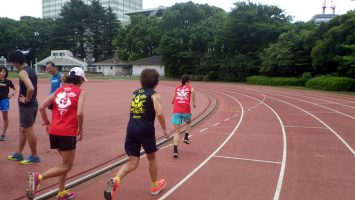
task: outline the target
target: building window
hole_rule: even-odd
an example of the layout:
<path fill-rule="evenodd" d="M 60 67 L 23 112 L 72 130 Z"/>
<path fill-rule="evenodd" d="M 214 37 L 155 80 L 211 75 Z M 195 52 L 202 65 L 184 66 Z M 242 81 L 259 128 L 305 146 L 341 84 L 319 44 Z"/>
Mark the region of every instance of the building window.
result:
<path fill-rule="evenodd" d="M 99 67 L 99 70 L 101 70 L 101 67 Z"/>
<path fill-rule="evenodd" d="M 111 65 L 110 69 L 112 70 L 113 68 Z"/>

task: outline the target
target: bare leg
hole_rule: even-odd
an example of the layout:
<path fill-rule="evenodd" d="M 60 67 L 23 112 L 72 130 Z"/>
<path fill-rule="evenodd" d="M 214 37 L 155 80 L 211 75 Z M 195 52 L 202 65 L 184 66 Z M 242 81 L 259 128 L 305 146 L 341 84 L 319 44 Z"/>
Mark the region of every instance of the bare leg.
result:
<path fill-rule="evenodd" d="M 19 131 L 20 132 L 19 139 L 19 144 L 18 148 L 17 153 L 21 154 L 27 141 L 26 134 L 25 136 L 23 128 L 20 128 Z"/>
<path fill-rule="evenodd" d="M 137 157 L 131 156 L 130 155 L 129 160 L 125 165 L 121 167 L 119 171 L 117 172 L 116 176 L 120 177 L 120 179 L 122 179 L 131 172 L 135 170 L 138 167 L 139 163 L 139 159 L 141 158 Z"/>
<path fill-rule="evenodd" d="M 49 169 L 41 175 L 43 176 L 43 180 L 46 179 L 55 177 L 59 177 L 59 186 L 61 191 L 65 190 L 64 189 L 65 182 L 65 178 L 67 174 L 72 168 L 74 160 L 75 154 L 75 150 L 71 150 L 69 151 L 61 151 L 60 153 L 62 157 L 62 164 L 59 165 L 55 167 Z"/>
<path fill-rule="evenodd" d="M 174 125 L 175 129 L 175 132 L 173 140 L 173 145 L 176 146 L 177 146 L 179 142 L 179 138 L 181 129 L 181 126 L 179 125 Z"/>
<path fill-rule="evenodd" d="M 158 173 L 158 169 L 156 157 L 155 153 L 151 153 L 153 154 L 147 154 L 147 156 L 149 163 L 149 171 L 151 179 L 152 182 L 156 182 L 157 180 Z"/>
<path fill-rule="evenodd" d="M 185 133 L 186 131 L 186 133 L 190 133 L 191 126 L 191 122 L 188 122 L 186 125 Z"/>
<path fill-rule="evenodd" d="M 28 140 L 31 151 L 31 153 L 33 156 L 37 156 L 37 140 L 33 130 L 33 127 L 28 127 L 30 128 L 21 128 L 23 133 L 27 140 Z"/>
<path fill-rule="evenodd" d="M 3 130 L 2 134 L 6 135 L 6 133 L 8 126 L 9 123 L 8 118 L 8 112 L 2 112 L 4 125 L 3 126 Z"/>

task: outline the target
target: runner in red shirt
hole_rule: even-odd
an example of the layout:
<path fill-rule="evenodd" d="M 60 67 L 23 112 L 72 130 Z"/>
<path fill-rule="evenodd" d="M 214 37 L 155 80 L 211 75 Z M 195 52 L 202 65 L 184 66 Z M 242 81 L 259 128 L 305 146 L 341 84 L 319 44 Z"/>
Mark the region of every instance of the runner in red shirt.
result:
<path fill-rule="evenodd" d="M 84 71 L 80 67 L 75 67 L 69 72 L 69 76 L 65 77 L 64 84 L 63 86 L 59 88 L 43 102 L 39 109 L 43 120 L 49 135 L 51 149 L 57 149 L 62 159 L 62 164 L 47 170 L 46 172 L 42 173 L 35 172 L 29 173 L 28 180 L 29 186 L 27 194 L 29 199 L 34 199 L 39 183 L 45 179 L 59 177 L 59 191 L 57 197 L 58 200 L 65 200 L 75 198 L 75 193 L 65 190 L 65 182 L 67 174 L 72 168 L 75 154 L 76 144 L 76 140 L 81 141 L 83 136 L 83 110 L 85 98 L 85 93 L 80 87 L 86 80 Z M 52 115 L 52 119 L 50 122 L 47 117 L 46 108 L 52 104 L 53 104 Z"/>
<path fill-rule="evenodd" d="M 173 141 L 174 148 L 173 153 L 173 157 L 176 158 L 179 156 L 178 149 L 179 137 L 181 129 L 181 123 L 186 122 L 185 136 L 184 137 L 183 142 L 190 145 L 189 134 L 189 130 L 190 132 L 192 114 L 191 113 L 190 102 L 192 98 L 192 101 L 193 107 L 196 108 L 195 99 L 195 90 L 190 85 L 190 80 L 189 76 L 185 75 L 183 75 L 181 79 L 182 85 L 178 86 L 175 90 L 174 97 L 172 101 L 172 104 L 174 104 L 172 119 L 172 122 L 175 128 L 175 133 Z"/>

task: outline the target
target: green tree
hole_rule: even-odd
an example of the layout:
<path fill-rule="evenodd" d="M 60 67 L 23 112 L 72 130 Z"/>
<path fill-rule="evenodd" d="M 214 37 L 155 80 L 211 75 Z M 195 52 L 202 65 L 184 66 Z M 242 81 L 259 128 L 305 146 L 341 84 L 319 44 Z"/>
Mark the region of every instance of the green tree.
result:
<path fill-rule="evenodd" d="M 160 19 L 156 17 L 147 17 L 143 15 L 136 16 L 131 16 L 131 23 L 125 27 L 121 27 L 118 31 L 118 34 L 114 41 L 114 43 L 118 50 L 118 55 L 121 59 L 126 60 L 135 60 L 140 58 L 149 57 L 155 55 L 160 41 L 161 35 L 159 28 Z"/>
<path fill-rule="evenodd" d="M 159 53 L 163 55 L 163 59 L 166 67 L 166 73 L 171 76 L 177 77 L 184 73 L 193 74 L 199 74 L 199 69 L 201 69 L 201 59 L 209 50 L 213 49 L 209 43 L 212 37 L 210 37 L 211 30 L 204 31 L 207 27 L 202 24 L 210 17 L 224 11 L 219 8 L 213 7 L 206 5 L 200 5 L 189 2 L 187 3 L 179 3 L 167 9 L 163 16 L 162 25 L 161 29 L 163 32 L 159 47 Z M 211 19 L 209 23 L 213 23 Z M 214 27 L 210 29 L 216 28 Z"/>
<path fill-rule="evenodd" d="M 15 20 L 7 18 L 0 18 L 0 56 L 2 56 L 6 57 L 8 52 L 14 49 L 16 49 L 18 48 L 19 40 L 18 42 L 19 35 L 17 29 L 18 22 Z"/>
<path fill-rule="evenodd" d="M 260 53 L 261 64 L 260 71 L 262 74 L 272 76 L 299 76 L 305 72 L 310 72 L 311 70 L 312 63 L 310 55 L 310 49 L 304 45 L 304 41 L 306 36 L 313 30 L 315 25 L 312 22 L 308 23 L 303 23 L 300 22 L 290 25 L 290 30 L 287 32 L 281 34 L 277 42 L 269 45 L 269 47 L 264 49 L 264 51 Z"/>
<path fill-rule="evenodd" d="M 87 18 L 89 15 L 89 7 L 83 1 L 79 0 L 71 0 L 65 4 L 62 9 L 60 15 L 56 20 L 56 25 L 54 29 L 52 41 L 51 46 L 52 49 L 67 49 L 72 51 L 75 56 L 82 58 L 86 58 L 86 45 L 87 39 L 86 35 L 87 27 Z"/>
<path fill-rule="evenodd" d="M 287 31 L 289 25 L 292 18 L 284 14 L 283 10 L 275 6 L 264 5 L 247 2 L 237 2 L 228 19 L 225 34 L 225 45 L 226 57 L 223 69 L 224 73 L 227 73 L 229 78 L 226 80 L 243 81 L 248 76 L 258 73 L 260 62 L 259 54 L 271 43 L 276 42 L 280 34 Z"/>
<path fill-rule="evenodd" d="M 333 19 L 327 23 L 323 23 L 315 30 L 314 34 L 317 39 L 311 53 L 313 66 L 315 73 L 318 74 L 337 73 L 340 75 L 348 75 L 353 74 L 353 70 L 350 63 L 344 62 L 348 56 L 352 55 L 351 48 L 343 48 L 355 43 L 355 11 L 349 11 L 347 14 L 338 16 Z M 342 57 L 345 59 L 338 59 Z"/>

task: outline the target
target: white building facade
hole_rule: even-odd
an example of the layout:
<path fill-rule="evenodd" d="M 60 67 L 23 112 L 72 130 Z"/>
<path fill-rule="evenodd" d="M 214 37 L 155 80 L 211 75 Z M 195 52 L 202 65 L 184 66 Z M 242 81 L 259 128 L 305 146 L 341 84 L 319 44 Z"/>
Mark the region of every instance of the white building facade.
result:
<path fill-rule="evenodd" d="M 119 20 L 123 22 L 129 21 L 129 17 L 123 13 L 127 12 L 141 10 L 143 7 L 143 0 L 99 0 L 103 7 L 107 7 L 105 8 L 111 7 L 113 11 L 116 15 L 118 19 Z M 61 10 L 65 3 L 69 2 L 71 0 L 42 0 L 42 17 L 45 18 L 55 18 L 59 17 Z M 91 0 L 82 0 L 85 4 L 90 4 Z"/>

